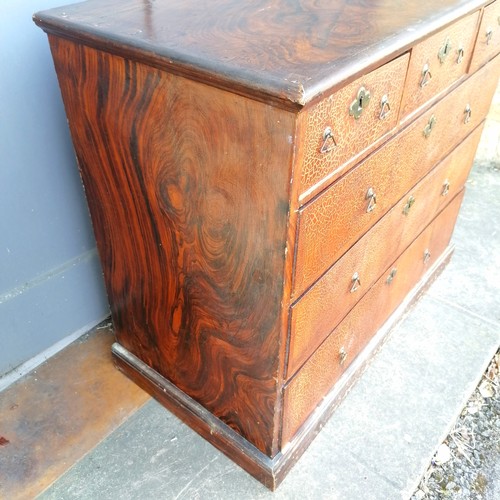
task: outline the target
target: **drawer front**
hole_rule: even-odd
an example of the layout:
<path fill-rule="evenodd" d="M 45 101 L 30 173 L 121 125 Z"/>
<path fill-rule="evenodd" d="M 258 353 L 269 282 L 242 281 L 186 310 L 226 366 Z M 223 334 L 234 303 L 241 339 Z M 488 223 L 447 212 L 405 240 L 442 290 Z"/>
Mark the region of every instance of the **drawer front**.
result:
<path fill-rule="evenodd" d="M 284 395 L 283 446 L 288 442 L 332 387 L 352 361 L 366 345 L 372 337 L 446 248 L 449 242 L 463 194 L 462 191 L 413 243 L 398 260 L 386 269 L 383 275 L 330 336 L 326 340 L 285 388 Z"/>
<path fill-rule="evenodd" d="M 299 118 L 299 145 L 298 159 L 301 169 L 300 186 L 301 200 L 305 199 L 319 185 L 330 181 L 343 169 L 343 165 L 350 161 L 380 138 L 396 127 L 409 55 L 405 54 L 353 82 L 319 103 L 311 109 L 302 113 Z"/>
<path fill-rule="evenodd" d="M 500 55 L 485 66 L 389 142 L 337 182 L 299 212 L 292 299 L 297 299 L 311 285 L 381 217 L 399 198 L 482 121 L 488 112 L 500 69 Z M 368 204 L 367 194 L 370 188 L 375 192 L 377 204 L 371 212 L 367 212 Z M 428 130 L 428 136 L 423 135 Z"/>
<path fill-rule="evenodd" d="M 465 183 L 473 163 L 475 152 L 481 136 L 482 126 L 480 126 L 434 169 L 392 209 L 335 264 L 299 301 L 292 306 L 290 316 L 291 331 L 287 377 L 291 377 L 343 318 L 361 298 L 391 262 L 397 258 L 418 234 L 455 194 L 459 192 Z M 416 200 L 406 216 L 403 212 L 411 195 Z M 355 274 L 360 281 L 352 281 Z"/>
<path fill-rule="evenodd" d="M 418 44 L 411 51 L 410 62 L 403 100 L 401 116 L 404 117 L 411 114 L 451 85 L 466 73 L 471 59 L 480 12 L 479 12 L 462 19 Z"/>
<path fill-rule="evenodd" d="M 500 1 L 499 0 L 487 6 L 484 10 L 475 46 L 470 68 L 470 72 L 476 71 L 481 66 L 493 57 L 500 52 Z"/>

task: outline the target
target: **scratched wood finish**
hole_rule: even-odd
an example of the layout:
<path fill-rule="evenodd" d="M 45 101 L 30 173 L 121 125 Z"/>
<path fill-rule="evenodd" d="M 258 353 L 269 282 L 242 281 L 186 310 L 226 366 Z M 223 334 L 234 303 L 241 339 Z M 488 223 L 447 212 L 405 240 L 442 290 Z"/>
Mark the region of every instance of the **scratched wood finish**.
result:
<path fill-rule="evenodd" d="M 403 101 L 401 108 L 401 116 L 406 117 L 416 111 L 428 101 L 444 91 L 466 73 L 471 59 L 478 25 L 480 11 L 475 13 L 444 29 L 412 48 L 410 62 Z M 446 45 L 448 47 L 446 56 L 440 61 L 439 54 Z M 429 76 L 423 76 L 423 70 L 426 64 L 430 72 Z M 462 54 L 458 53 L 460 49 L 464 50 Z M 421 84 L 425 77 L 425 85 Z"/>
<path fill-rule="evenodd" d="M 289 141 L 295 117 L 276 108 L 197 84 L 140 64 L 52 37 L 51 44 L 93 220 L 118 340 L 126 348 L 171 381 L 269 456 L 277 451 L 276 421 L 280 367 L 280 322 L 288 207 L 288 190 L 292 149 Z"/>
<path fill-rule="evenodd" d="M 300 160 L 300 202 L 302 203 L 323 187 L 337 178 L 346 168 L 347 163 L 352 164 L 359 155 L 393 130 L 398 122 L 399 108 L 403 92 L 409 57 L 405 54 L 356 80 L 302 113 L 299 118 L 299 126 L 304 130 L 297 132 L 303 136 L 297 155 Z M 357 119 L 349 113 L 351 104 L 358 99 L 358 92 L 362 87 L 370 93 L 370 100 Z M 325 142 L 324 133 L 327 127 L 331 129 L 333 138 Z M 387 104 L 382 110 L 382 100 L 385 96 Z M 323 143 L 328 151 L 324 152 Z"/>
<path fill-rule="evenodd" d="M 477 38 L 471 63 L 470 72 L 474 72 L 481 66 L 500 52 L 500 0 L 496 1 L 484 8 L 480 26 L 477 34 Z"/>
<path fill-rule="evenodd" d="M 443 87 L 428 94 L 410 120 L 400 123 L 400 107 L 409 58 L 441 31 L 461 32 L 488 1 L 484 0 L 421 0 L 374 2 L 366 0 L 259 0 L 248 4 L 231 0 L 196 3 L 192 0 L 92 0 L 35 15 L 35 22 L 48 33 L 95 230 L 118 339 L 113 351 L 117 365 L 203 436 L 270 488 L 274 488 L 312 439 L 361 364 L 362 350 L 387 318 L 426 270 L 421 258 L 424 244 L 432 246 L 433 273 L 450 257 L 448 241 L 461 194 L 432 222 L 433 217 L 461 187 L 500 69 L 500 56 L 473 75 L 449 74 Z M 357 122 L 348 113 L 360 85 L 368 87 L 372 101 Z M 319 309 L 316 285 L 336 282 L 322 302 L 343 301 L 332 316 Z M 338 142 L 329 160 L 317 156 L 325 127 L 330 125 Z M 371 179 L 379 192 L 374 217 L 358 213 L 366 209 L 366 184 Z M 354 268 L 362 272 L 362 285 L 355 300 L 342 284 Z M 397 265 L 402 270 L 388 294 L 381 291 L 391 264 L 402 253 Z M 401 215 L 406 193 L 417 198 L 408 216 Z M 387 94 L 392 113 L 380 120 L 382 94 Z M 341 346 L 346 348 L 348 358 L 340 369 L 336 364 Z M 441 165 L 435 165 L 471 133 L 470 137 Z M 447 197 L 441 197 L 445 175 L 451 183 Z M 428 138 L 422 133 L 432 117 L 436 121 Z M 431 108 L 446 85 L 450 95 Z M 320 416 L 308 417 L 321 399 Z M 419 254 L 418 264 L 409 264 L 412 253 Z M 450 169 L 456 159 L 462 168 Z"/>
<path fill-rule="evenodd" d="M 470 171 L 482 130 L 480 126 L 401 199 L 372 229 L 356 242 L 351 249 L 338 260 L 291 309 L 290 326 L 291 330 L 287 378 L 291 377 L 355 304 L 359 301 L 390 263 L 400 255 L 413 239 L 463 187 Z M 354 292 L 350 292 L 353 286 L 352 277 L 354 273 L 358 274 L 361 283 Z M 416 200 L 406 216 L 403 212 L 410 195 Z M 445 181 L 449 187 L 444 191 Z"/>
<path fill-rule="evenodd" d="M 283 446 L 287 443 L 358 354 L 424 274 L 445 250 L 449 242 L 463 195 L 463 190 L 433 222 L 392 265 L 388 267 L 379 280 L 326 340 L 285 388 L 283 430 Z M 394 279 L 388 283 L 387 279 L 392 269 L 397 269 Z M 347 356 L 342 364 L 340 354 L 342 347 Z M 427 249 L 430 253 L 430 258 L 424 262 L 424 254 Z"/>
<path fill-rule="evenodd" d="M 384 200 L 388 188 L 394 191 L 387 195 L 395 201 L 412 183 L 405 184 L 407 176 L 413 177 L 414 183 L 450 151 L 485 118 L 495 91 L 500 71 L 500 56 L 484 67 L 415 121 L 399 135 L 333 186 L 301 210 L 298 221 L 298 229 L 294 283 L 292 296 L 295 300 L 342 255 L 347 251 L 363 232 L 379 218 L 385 207 L 389 208 L 393 205 Z M 352 221 L 365 210 L 367 190 L 371 186 L 378 194 L 377 200 L 380 205 L 370 214 L 364 213 L 357 223 Z M 378 173 L 372 177 L 372 185 L 361 184 L 357 170 L 374 169 Z M 423 130 L 433 115 L 437 122 L 428 138 L 424 137 Z M 470 120 L 465 124 L 465 109 L 468 104 L 471 109 Z"/>
<path fill-rule="evenodd" d="M 270 99 L 283 106 L 302 105 L 335 86 L 359 76 L 402 53 L 419 39 L 485 4 L 486 0 L 416 0 L 375 2 L 367 0 L 257 0 L 250 2 L 235 0 L 213 0 L 201 3 L 197 0 L 93 0 L 80 4 L 66 6 L 37 14 L 34 20 L 46 30 L 101 47 L 121 55 L 145 61 L 181 74 L 262 99 Z"/>

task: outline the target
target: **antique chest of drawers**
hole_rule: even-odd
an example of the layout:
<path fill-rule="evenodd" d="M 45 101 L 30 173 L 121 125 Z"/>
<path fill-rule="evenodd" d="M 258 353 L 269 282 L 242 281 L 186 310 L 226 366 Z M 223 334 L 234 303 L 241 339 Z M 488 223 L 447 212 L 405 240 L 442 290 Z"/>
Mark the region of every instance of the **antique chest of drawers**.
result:
<path fill-rule="evenodd" d="M 47 32 L 90 209 L 116 331 L 113 353 L 118 366 L 204 437 L 269 487 L 276 487 L 324 423 L 386 332 L 451 255 L 450 239 L 483 125 L 500 71 L 500 0 L 434 0 L 383 1 L 215 0 L 206 3 L 189 0 L 99 0 L 38 13 L 34 21 Z"/>

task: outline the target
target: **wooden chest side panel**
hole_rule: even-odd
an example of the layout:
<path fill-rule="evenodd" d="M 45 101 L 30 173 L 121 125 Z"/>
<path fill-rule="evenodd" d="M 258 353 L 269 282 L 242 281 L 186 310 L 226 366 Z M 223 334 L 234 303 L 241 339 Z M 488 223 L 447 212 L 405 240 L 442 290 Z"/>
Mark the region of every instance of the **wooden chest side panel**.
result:
<path fill-rule="evenodd" d="M 123 346 L 209 410 L 269 456 L 277 452 L 278 385 L 281 359 L 281 323 L 290 177 L 294 115 L 251 100 L 184 79 L 144 65 L 51 36 L 51 46 L 91 212 L 118 340 Z"/>

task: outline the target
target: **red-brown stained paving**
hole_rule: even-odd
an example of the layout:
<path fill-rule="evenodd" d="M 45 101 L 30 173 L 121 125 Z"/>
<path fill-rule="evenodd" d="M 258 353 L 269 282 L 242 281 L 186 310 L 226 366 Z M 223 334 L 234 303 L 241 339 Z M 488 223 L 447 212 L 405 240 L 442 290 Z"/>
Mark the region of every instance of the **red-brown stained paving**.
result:
<path fill-rule="evenodd" d="M 97 330 L 77 341 L 0 394 L 0 485 L 0 498 L 17 499 L 33 498 L 43 491 L 76 462 L 114 430 L 150 397 L 114 367 L 110 352 L 113 336 L 112 328 Z"/>

